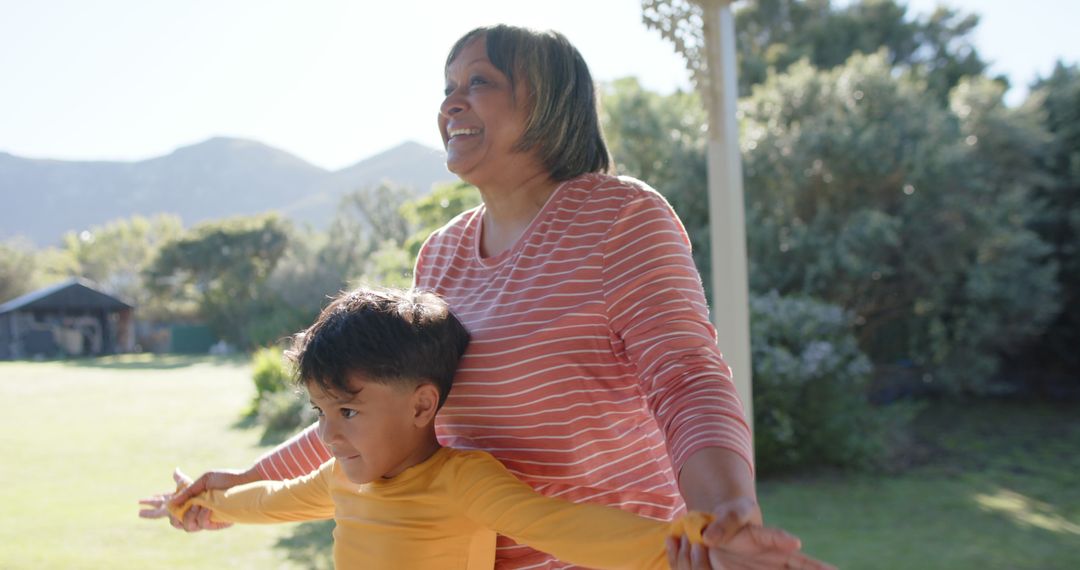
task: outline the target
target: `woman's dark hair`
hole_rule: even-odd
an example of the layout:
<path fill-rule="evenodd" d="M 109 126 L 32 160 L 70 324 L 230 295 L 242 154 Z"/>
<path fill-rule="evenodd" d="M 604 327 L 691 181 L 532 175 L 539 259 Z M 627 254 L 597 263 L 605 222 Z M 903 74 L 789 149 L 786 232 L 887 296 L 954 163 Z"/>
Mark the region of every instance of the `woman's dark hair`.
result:
<path fill-rule="evenodd" d="M 480 38 L 485 38 L 487 56 L 494 66 L 507 77 L 513 86 L 521 79 L 529 94 L 529 110 L 523 135 L 513 148 L 521 152 L 536 151 L 550 175 L 556 181 L 567 180 L 586 173 L 611 171 L 611 160 L 600 125 L 595 87 L 587 66 L 579 51 L 560 32 L 540 31 L 505 25 L 476 28 L 462 36 L 451 49 L 446 61 L 447 68 L 466 46 Z"/>
<path fill-rule="evenodd" d="M 417 290 L 362 288 L 339 295 L 324 309 L 313 325 L 295 336 L 293 346 L 286 354 L 296 365 L 297 383 L 309 386 L 313 383 L 328 392 L 353 393 L 349 386 L 349 374 L 360 373 L 366 381 L 388 384 L 405 383 L 416 385 L 426 382 L 434 383 L 440 394 L 439 407 L 445 402 L 459 361 L 469 342 L 469 334 L 442 299 L 433 293 Z"/>

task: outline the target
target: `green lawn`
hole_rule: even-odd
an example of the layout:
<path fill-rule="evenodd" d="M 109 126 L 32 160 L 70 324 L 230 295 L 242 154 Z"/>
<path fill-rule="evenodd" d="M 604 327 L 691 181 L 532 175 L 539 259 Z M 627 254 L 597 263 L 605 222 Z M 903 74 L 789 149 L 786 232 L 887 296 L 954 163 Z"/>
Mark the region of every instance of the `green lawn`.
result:
<path fill-rule="evenodd" d="M 176 463 L 193 475 L 207 468 L 245 465 L 262 452 L 258 431 L 237 426 L 253 393 L 246 363 L 237 360 L 144 356 L 70 362 L 0 363 L 0 568 L 325 568 L 328 552 L 328 524 L 253 526 L 189 535 L 175 531 L 164 522 L 137 519 L 137 499 L 171 487 L 170 472 Z M 1080 406 L 981 403 L 967 406 L 934 405 L 918 419 L 919 465 L 898 475 L 856 475 L 824 474 L 762 481 L 761 497 L 769 523 L 787 528 L 803 538 L 807 551 L 844 568 L 1043 569 L 1080 567 Z"/>
<path fill-rule="evenodd" d="M 1080 569 L 1080 404 L 979 402 L 963 406 L 955 404 L 933 404 L 916 421 L 916 437 L 921 449 L 918 465 L 896 475 L 822 475 L 765 481 L 760 484 L 761 500 L 769 523 L 784 527 L 803 538 L 805 550 L 842 568 L 865 569 Z"/>
<path fill-rule="evenodd" d="M 313 527 L 302 525 L 249 526 L 189 535 L 174 530 L 165 522 L 138 519 L 138 498 L 171 489 L 171 469 L 178 464 L 192 476 L 212 467 L 244 466 L 261 453 L 258 431 L 234 427 L 253 394 L 246 363 L 221 359 L 141 356 L 109 359 L 37 363 L 0 363 L 0 512 L 0 569 L 72 568 L 89 569 L 207 568 L 303 568 L 307 565 L 290 563 L 290 554 L 303 553 L 303 547 L 289 548 L 295 534 Z"/>

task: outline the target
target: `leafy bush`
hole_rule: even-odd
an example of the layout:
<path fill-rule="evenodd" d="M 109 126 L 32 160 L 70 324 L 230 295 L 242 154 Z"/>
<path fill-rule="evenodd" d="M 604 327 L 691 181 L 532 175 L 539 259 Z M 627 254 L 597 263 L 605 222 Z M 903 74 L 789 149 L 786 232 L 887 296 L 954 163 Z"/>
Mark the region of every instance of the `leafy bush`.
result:
<path fill-rule="evenodd" d="M 292 367 L 286 360 L 281 349 L 276 347 L 258 349 L 253 356 L 253 380 L 256 390 L 251 413 L 256 423 L 263 428 L 262 443 L 277 443 L 314 421 L 315 417 L 306 399 L 301 396 L 301 390 L 296 387 L 293 381 L 294 376 Z"/>
<path fill-rule="evenodd" d="M 254 411 L 259 411 L 262 402 L 270 395 L 292 391 L 292 380 L 293 376 L 291 368 L 285 360 L 282 350 L 276 347 L 259 348 L 253 355 L 252 366 L 252 377 L 256 392 L 252 407 Z"/>
<path fill-rule="evenodd" d="M 772 292 L 751 298 L 751 337 L 753 358 L 755 443 L 758 468 L 762 473 L 818 465 L 849 467 L 868 466 L 883 455 L 886 430 L 901 428 L 905 418 L 902 408 L 875 408 L 868 400 L 867 389 L 872 369 L 870 361 L 860 350 L 853 334 L 850 315 L 839 307 L 805 297 L 784 297 Z"/>
<path fill-rule="evenodd" d="M 314 422 L 316 418 L 315 414 L 308 402 L 299 389 L 291 388 L 284 391 L 269 393 L 259 402 L 256 416 L 257 422 L 263 429 L 261 444 L 275 444 L 280 442 Z"/>

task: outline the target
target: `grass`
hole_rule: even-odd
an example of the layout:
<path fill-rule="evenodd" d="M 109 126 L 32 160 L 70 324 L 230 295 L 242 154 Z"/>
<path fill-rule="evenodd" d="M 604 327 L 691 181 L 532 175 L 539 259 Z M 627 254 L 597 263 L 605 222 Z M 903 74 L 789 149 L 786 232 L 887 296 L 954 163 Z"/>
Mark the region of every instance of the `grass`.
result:
<path fill-rule="evenodd" d="M 209 468 L 247 465 L 261 453 L 258 431 L 232 428 L 254 392 L 246 363 L 233 359 L 140 356 L 64 362 L 0 363 L 0 458 L 0 506 L 0 569 L 58 568 L 303 568 L 308 566 L 289 557 L 297 550 L 286 545 L 304 525 L 249 526 L 189 535 L 174 530 L 165 522 L 138 519 L 138 498 L 171 489 L 171 469 L 178 464 L 193 476 Z"/>
<path fill-rule="evenodd" d="M 844 568 L 900 569 L 919 568 L 962 569 L 1080 569 L 1080 438 L 1080 406 L 1029 402 L 979 402 L 966 405 L 938 403 L 930 406 L 916 421 L 916 438 L 921 448 L 921 464 L 894 475 L 821 475 L 765 481 L 760 484 L 761 501 L 769 523 L 789 530 L 803 539 L 805 551 Z"/>
<path fill-rule="evenodd" d="M 135 356 L 64 362 L 0 363 L 0 506 L 0 568 L 286 568 L 328 568 L 330 523 L 237 527 L 222 532 L 179 533 L 163 522 L 137 519 L 138 498 L 169 489 L 171 468 L 178 463 L 193 476 L 208 468 L 248 465 L 262 450 L 259 430 L 241 427 L 240 416 L 254 394 L 246 361 L 216 358 Z M 768 522 L 799 534 L 810 554 L 849 569 L 1080 569 L 1080 405 L 986 402 L 968 405 L 933 404 L 917 419 L 918 463 L 902 473 L 853 475 L 821 473 L 761 481 L 760 492 Z"/>

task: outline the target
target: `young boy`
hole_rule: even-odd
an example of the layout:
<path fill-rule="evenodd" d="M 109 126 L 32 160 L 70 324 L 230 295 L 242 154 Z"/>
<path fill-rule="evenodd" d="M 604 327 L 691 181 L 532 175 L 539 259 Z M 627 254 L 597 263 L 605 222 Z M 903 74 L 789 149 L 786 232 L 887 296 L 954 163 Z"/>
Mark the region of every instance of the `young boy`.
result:
<path fill-rule="evenodd" d="M 493 567 L 496 532 L 575 564 L 600 568 L 668 568 L 664 539 L 685 534 L 698 543 L 710 517 L 695 513 L 671 523 L 642 518 L 613 508 L 567 502 L 542 496 L 515 477 L 486 452 L 441 448 L 436 438 L 433 419 L 449 393 L 457 365 L 470 337 L 442 300 L 433 294 L 416 291 L 362 289 L 336 297 L 310 328 L 297 335 L 290 357 L 319 417 L 319 434 L 334 457 L 313 474 L 288 481 L 252 483 L 225 491 L 210 491 L 171 511 L 179 518 L 194 503 L 213 509 L 214 521 L 261 523 L 335 518 L 333 554 L 336 568 L 489 569 Z"/>

